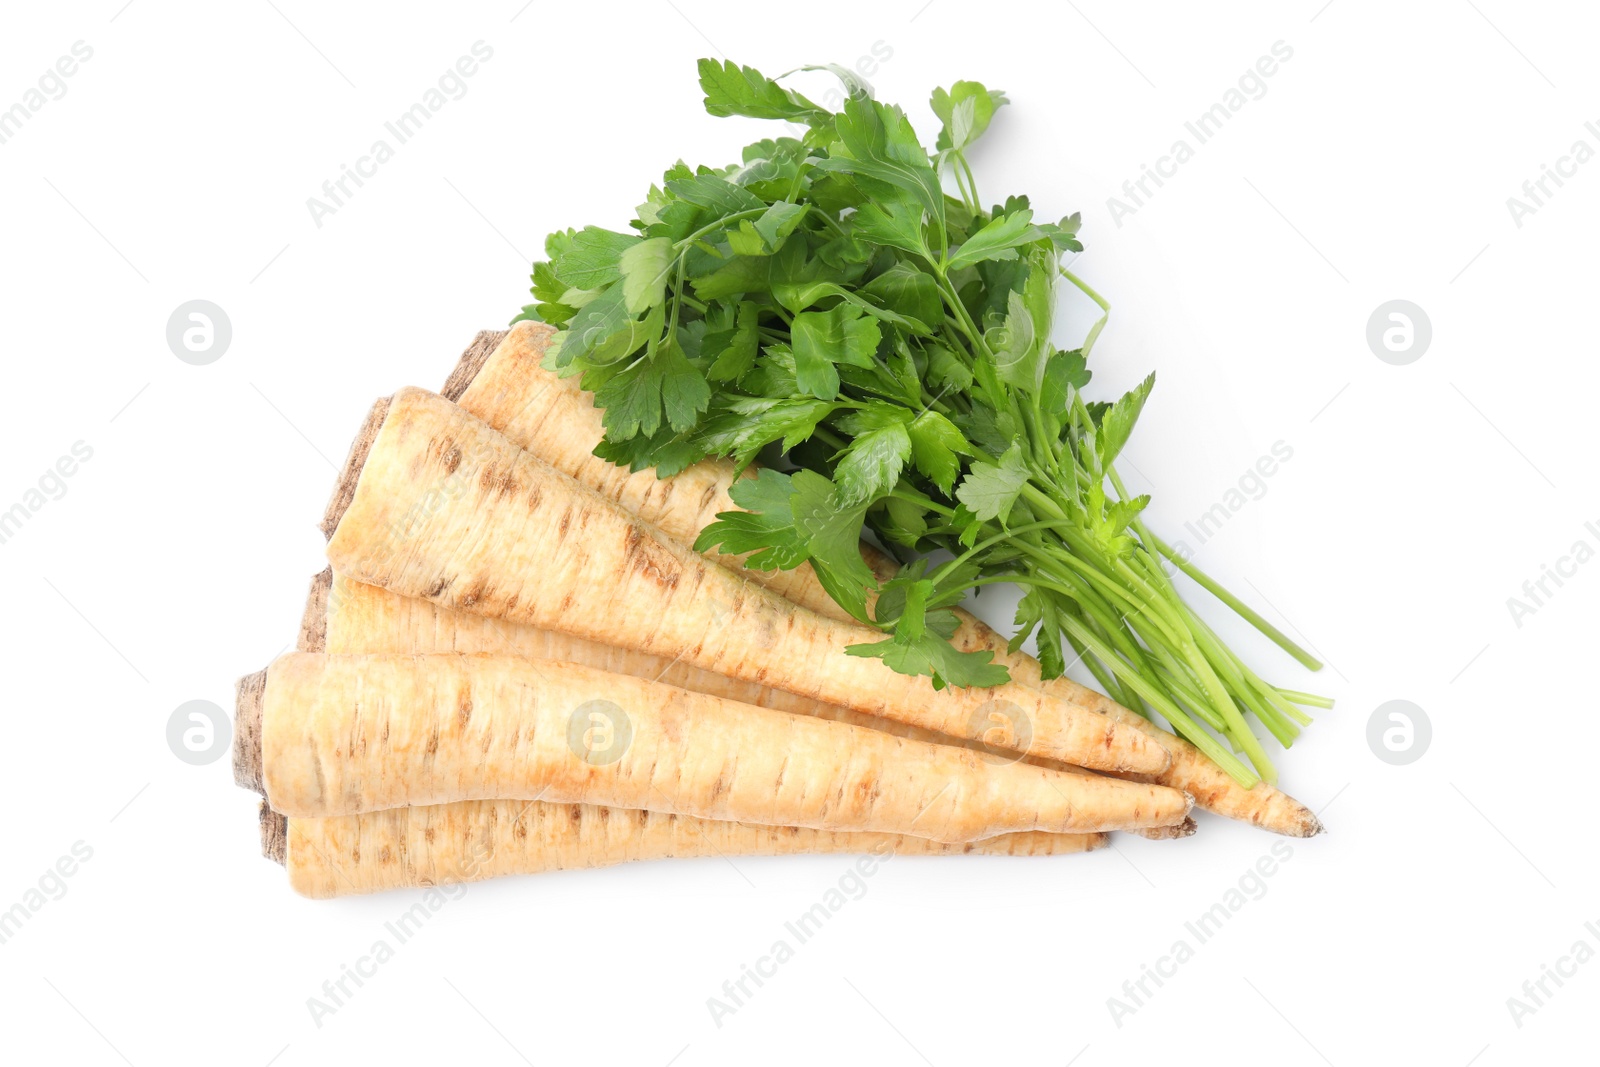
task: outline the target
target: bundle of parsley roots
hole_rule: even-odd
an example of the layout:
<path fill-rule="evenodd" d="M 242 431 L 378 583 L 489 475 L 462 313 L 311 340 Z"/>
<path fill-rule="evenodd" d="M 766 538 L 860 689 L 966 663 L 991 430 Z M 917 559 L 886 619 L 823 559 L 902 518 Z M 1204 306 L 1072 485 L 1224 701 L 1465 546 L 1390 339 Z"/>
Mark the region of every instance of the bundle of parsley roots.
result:
<path fill-rule="evenodd" d="M 1311 670 L 1319 662 L 1145 527 L 1146 495 L 1130 495 L 1115 467 L 1155 381 L 1153 375 L 1112 403 L 1087 399 L 1088 359 L 1110 306 L 1062 264 L 1063 254 L 1081 252 L 1079 215 L 1039 222 L 1023 195 L 985 209 L 966 156 L 1007 98 L 971 80 L 931 94 L 940 129 L 930 154 L 899 107 L 883 104 L 853 71 L 827 65 L 848 93 L 838 114 L 748 67 L 702 59 L 698 68 L 708 113 L 780 120 L 792 133 L 747 145 L 738 164 L 717 168 L 676 163 L 638 208 L 629 233 L 592 226 L 551 234 L 532 275 L 534 301 L 518 315 L 558 327 L 545 367 L 580 379 L 603 412 L 605 438 L 595 453 L 615 463 L 667 477 L 708 456 L 762 468 L 732 490 L 739 507 L 705 530 L 695 548 L 750 554 L 749 566 L 788 569 L 808 562 L 838 605 L 885 636 L 848 650 L 942 686 L 994 686 L 1009 676 L 988 652 L 958 651 L 949 641 L 957 622 L 950 609 L 972 590 L 1003 582 L 1022 587 L 1012 649 L 1034 636 L 1046 679 L 1080 661 L 1113 699 L 1148 716 L 1153 711 L 1245 786 L 1277 777 L 1251 719 L 1287 748 L 1326 699 L 1264 682 L 1179 595 L 1173 580 L 1182 571 Z M 1064 282 L 1097 304 L 1103 314 L 1075 349 L 1052 343 L 1054 309 Z M 905 565 L 881 584 L 860 555 L 863 528 Z"/>

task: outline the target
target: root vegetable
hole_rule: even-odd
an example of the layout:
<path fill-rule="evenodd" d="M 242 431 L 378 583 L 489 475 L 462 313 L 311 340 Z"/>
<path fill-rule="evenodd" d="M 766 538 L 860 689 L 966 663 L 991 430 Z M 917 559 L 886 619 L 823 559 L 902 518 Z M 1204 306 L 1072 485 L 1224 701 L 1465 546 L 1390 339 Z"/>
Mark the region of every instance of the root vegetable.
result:
<path fill-rule="evenodd" d="M 340 656 L 293 652 L 272 663 L 260 685 L 241 684 L 241 696 L 261 698 L 239 708 L 237 765 L 249 785 L 258 781 L 273 809 L 292 817 L 323 817 L 464 800 L 531 799 L 643 809 L 762 824 L 907 834 L 947 842 L 963 842 L 1016 831 L 1076 833 L 1181 824 L 1192 805 L 1187 795 L 1164 787 L 1054 771 L 1023 763 L 995 766 L 967 749 L 924 744 L 849 725 L 761 709 L 628 676 L 511 656 L 455 654 Z"/>
<path fill-rule="evenodd" d="M 463 653 L 503 653 L 545 660 L 557 660 L 648 679 L 765 708 L 816 716 L 879 728 L 932 743 L 956 743 L 956 739 L 886 720 L 876 719 L 781 690 L 702 670 L 682 661 L 599 643 L 566 633 L 450 609 L 423 599 L 405 596 L 334 573 L 331 568 L 314 578 L 306 614 L 316 627 L 303 626 L 300 650 L 337 654 L 458 652 Z"/>
<path fill-rule="evenodd" d="M 504 653 L 545 660 L 558 660 L 648 679 L 752 705 L 843 722 L 933 744 L 959 744 L 1004 760 L 1020 758 L 1015 753 L 830 705 L 639 652 L 611 647 L 561 633 L 447 609 L 431 602 L 403 596 L 336 574 L 329 568 L 312 579 L 298 650 L 339 654 L 456 652 L 461 653 Z M 1192 834 L 1195 826 L 1190 819 L 1187 828 L 1150 828 L 1131 832 L 1157 840 Z M 1060 770 L 1089 774 L 1069 765 L 1022 755 L 1021 759 Z"/>
<path fill-rule="evenodd" d="M 453 607 L 681 660 L 693 666 L 954 736 L 991 740 L 1018 751 L 1101 770 L 1153 773 L 1165 769 L 1170 759 L 1160 741 L 1094 712 L 1022 686 L 935 690 L 927 678 L 898 674 L 876 661 L 845 655 L 845 646 L 875 641 L 879 633 L 810 612 L 686 548 L 522 450 L 486 424 L 432 393 L 408 388 L 374 407 L 370 446 L 353 450 L 324 526 L 331 531 L 327 554 L 336 569 L 358 580 Z M 996 711 L 1018 727 L 1010 737 L 993 733 Z"/>
<path fill-rule="evenodd" d="M 1101 849 L 1109 838 L 1103 833 L 1080 835 L 1015 833 L 963 844 L 944 844 L 903 835 L 833 832 L 793 826 L 774 827 L 701 819 L 690 816 L 592 805 L 496 800 L 394 809 L 354 816 L 291 819 L 262 806 L 261 825 L 264 854 L 287 867 L 291 888 L 310 898 L 328 898 L 394 889 L 478 881 L 493 877 L 615 865 L 633 861 L 675 858 L 764 856 L 827 853 L 915 855 L 972 854 L 1018 856 L 1060 855 Z"/>
<path fill-rule="evenodd" d="M 510 330 L 481 332 L 463 355 L 445 387 L 446 396 L 577 481 L 619 503 L 683 544 L 691 544 L 719 512 L 739 510 L 727 492 L 735 477 L 733 465 L 722 459 L 705 460 L 670 478 L 659 480 L 651 469 L 633 473 L 595 457 L 591 450 L 602 438 L 601 414 L 573 379 L 561 379 L 539 366 L 553 330 L 539 322 L 520 322 Z M 1042 681 L 1038 661 L 1025 653 L 1009 653 L 1005 638 L 969 613 L 958 610 L 961 623 L 952 643 L 963 651 L 989 649 L 1010 669 L 1015 683 L 1094 710 L 1165 745 L 1173 761 L 1155 780 L 1190 792 L 1202 808 L 1282 834 L 1307 838 L 1323 830 L 1314 814 L 1294 798 L 1263 782 L 1246 789 L 1197 748 L 1102 694 L 1063 677 Z M 747 577 L 818 613 L 843 620 L 849 619 L 821 586 L 807 564 L 790 571 L 742 571 Z M 893 575 L 895 562 L 864 543 L 863 556 L 882 580 Z M 738 569 L 740 558 L 712 553 L 707 555 Z"/>
<path fill-rule="evenodd" d="M 798 827 L 774 827 L 588 805 L 558 805 L 535 801 L 464 801 L 340 817 L 289 820 L 262 802 L 262 852 L 287 867 L 292 887 L 307 897 L 324 897 L 578 867 L 599 867 L 634 859 L 889 850 L 902 855 L 986 854 L 1059 855 L 1093 850 L 1105 844 L 1107 834 L 1008 834 L 958 846 L 901 835 L 835 833 Z M 312 579 L 297 646 L 302 652 L 503 652 L 577 662 L 685 686 L 674 674 L 713 688 L 698 691 L 737 698 L 737 692 L 752 693 L 780 710 L 805 711 L 807 702 L 788 694 L 564 635 L 456 612 L 349 580 L 327 569 Z M 921 732 L 826 705 L 814 705 L 819 715 Z M 1157 839 L 1185 829 L 1181 825 L 1134 831 Z"/>
<path fill-rule="evenodd" d="M 1019 758 L 1016 753 L 887 719 L 861 714 L 842 707 L 694 667 L 680 660 L 597 643 L 565 633 L 449 609 L 429 601 L 401 595 L 335 573 L 329 568 L 313 579 L 298 650 L 336 654 L 456 652 L 463 653 L 503 653 L 543 660 L 557 660 L 647 679 L 764 708 L 834 720 L 932 744 L 959 744 L 1004 759 Z M 1069 764 L 1022 756 L 1047 767 L 1078 770 Z"/>

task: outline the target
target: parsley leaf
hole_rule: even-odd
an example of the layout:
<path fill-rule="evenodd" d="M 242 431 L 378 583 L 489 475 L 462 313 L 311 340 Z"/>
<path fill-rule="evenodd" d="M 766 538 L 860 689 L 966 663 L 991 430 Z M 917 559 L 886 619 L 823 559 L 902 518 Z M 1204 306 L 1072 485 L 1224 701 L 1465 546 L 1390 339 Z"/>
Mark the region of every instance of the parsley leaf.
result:
<path fill-rule="evenodd" d="M 1081 390 L 1091 380 L 1091 374 L 1087 369 L 1085 359 L 1081 350 L 1066 352 L 1052 350 L 1046 365 L 1044 380 L 1040 392 L 1041 406 L 1047 412 L 1054 414 L 1064 412 L 1068 406 L 1072 390 Z"/>
<path fill-rule="evenodd" d="M 922 326 L 921 333 L 932 334 L 935 326 L 942 323 L 943 308 L 937 282 L 932 276 L 904 262 L 895 264 L 861 288 L 862 294 L 876 301 L 885 309 Z"/>
<path fill-rule="evenodd" d="M 697 436 L 698 443 L 708 454 L 727 454 L 741 467 L 748 464 L 763 447 L 780 440 L 785 451 L 810 438 L 819 421 L 836 410 L 837 404 L 815 399 L 783 399 L 767 397 L 735 397 L 727 400 L 702 425 Z"/>
<path fill-rule="evenodd" d="M 754 366 L 759 346 L 759 307 L 750 301 L 741 301 L 737 307 L 734 326 L 708 331 L 702 343 L 702 353 L 714 359 L 706 373 L 709 379 L 720 382 L 739 381 Z"/>
<path fill-rule="evenodd" d="M 801 470 L 790 477 L 794 490 L 790 504 L 796 526 L 805 536 L 810 561 L 819 580 L 837 603 L 860 621 L 870 621 L 866 604 L 866 592 L 877 584 L 861 554 L 860 531 L 867 504 L 845 507 L 839 505 L 833 483 L 815 471 Z"/>
<path fill-rule="evenodd" d="M 835 123 L 840 142 L 826 159 L 817 160 L 818 169 L 861 175 L 910 192 L 921 204 L 940 232 L 944 230 L 945 200 L 942 186 L 908 119 L 900 109 L 860 97 L 852 97 L 846 102 L 844 111 L 836 117 Z"/>
<path fill-rule="evenodd" d="M 993 366 L 999 379 L 1006 383 L 1031 392 L 1039 381 L 1041 341 L 1035 334 L 1033 320 L 1020 293 L 1013 291 L 1008 296 L 1007 311 L 1002 324 L 991 328 L 984 336 L 994 355 Z"/>
<path fill-rule="evenodd" d="M 916 639 L 903 641 L 896 637 L 880 642 L 849 645 L 844 650 L 849 655 L 870 658 L 880 658 L 892 669 L 901 674 L 931 676 L 934 689 L 941 690 L 948 686 L 967 687 L 990 687 L 1010 681 L 1010 674 L 1005 666 L 992 663 L 993 651 L 962 652 L 954 648 L 945 637 L 933 632 L 924 632 Z"/>
<path fill-rule="evenodd" d="M 959 454 L 972 454 L 972 449 L 962 432 L 943 415 L 931 408 L 918 414 L 908 427 L 915 467 L 946 494 L 950 493 L 960 470 Z"/>
<path fill-rule="evenodd" d="M 966 240 L 950 259 L 947 269 L 953 271 L 988 259 L 1012 259 L 1017 257 L 1016 248 L 1039 240 L 1042 234 L 1031 223 L 1032 212 L 1025 209 L 1013 214 L 995 218 Z"/>
<path fill-rule="evenodd" d="M 716 520 L 701 531 L 694 544 L 695 551 L 705 552 L 715 548 L 726 554 L 750 554 L 744 564 L 758 570 L 789 570 L 805 562 L 809 555 L 806 536 L 795 523 L 790 503 L 794 490 L 788 475 L 763 467 L 754 478 L 737 480 L 730 489 L 730 495 L 743 510 L 719 513 Z"/>
<path fill-rule="evenodd" d="M 1155 377 L 1153 372 L 1137 386 L 1115 402 L 1102 416 L 1097 444 L 1102 466 L 1109 466 L 1125 445 L 1154 385 Z"/>
<path fill-rule="evenodd" d="M 785 89 L 753 68 L 736 65 L 731 60 L 720 63 L 711 59 L 700 59 L 698 63 L 700 85 L 705 94 L 704 104 L 708 113 L 714 116 L 742 115 L 756 118 L 786 120 L 814 125 L 831 119 L 832 114 L 795 92 Z"/>
<path fill-rule="evenodd" d="M 914 198 L 891 198 L 862 205 L 851 218 L 855 234 L 887 246 L 904 250 L 931 262 L 933 257 L 927 246 L 923 233 L 923 209 Z"/>
<path fill-rule="evenodd" d="M 752 192 L 730 182 L 725 178 L 702 168 L 702 172 L 690 177 L 671 180 L 666 183 L 667 191 L 682 200 L 692 204 L 710 209 L 720 215 L 728 215 L 740 212 L 758 210 L 765 206 L 764 202 Z"/>
<path fill-rule="evenodd" d="M 610 363 L 625 357 L 646 340 L 627 310 L 625 296 L 621 287 L 612 287 L 596 298 L 587 302 L 569 321 L 547 355 L 557 368 L 564 368 L 581 359 L 594 363 Z"/>
<path fill-rule="evenodd" d="M 827 311 L 795 314 L 791 327 L 797 385 L 803 393 L 830 401 L 838 396 L 840 384 L 836 364 L 842 363 L 869 368 L 882 336 L 878 323 L 853 304 L 842 303 Z"/>
<path fill-rule="evenodd" d="M 622 281 L 621 287 L 627 311 L 632 314 L 638 314 L 660 303 L 664 297 L 668 276 L 674 264 L 671 244 L 665 237 L 654 237 L 633 244 L 621 253 L 617 265 Z"/>
<path fill-rule="evenodd" d="M 728 233 L 729 246 L 736 254 L 748 256 L 763 256 L 773 254 L 806 216 L 807 208 L 801 205 L 780 201 L 769 206 L 759 218 L 741 220 L 737 229 Z"/>
<path fill-rule="evenodd" d="M 619 277 L 619 261 L 622 253 L 639 241 L 638 236 L 619 233 L 594 226 L 587 226 L 573 236 L 565 251 L 553 260 L 554 276 L 567 286 L 579 289 L 597 289 L 615 282 Z"/>
<path fill-rule="evenodd" d="M 936 145 L 936 149 L 962 152 L 984 133 L 998 108 L 1008 102 L 1003 92 L 987 90 L 982 84 L 974 81 L 956 81 L 948 91 L 942 88 L 934 89 L 930 102 L 933 111 L 941 121 L 942 127 Z"/>
<path fill-rule="evenodd" d="M 867 622 L 866 592 L 877 583 L 861 555 L 858 529 L 866 507 L 841 508 L 836 505 L 834 485 L 826 478 L 807 469 L 788 475 L 763 468 L 755 478 L 736 480 L 729 493 L 744 511 L 719 513 L 717 520 L 702 531 L 694 545 L 696 552 L 717 548 L 726 553 L 756 552 L 746 562 L 757 569 L 791 569 L 808 561 L 831 596 L 857 618 Z"/>
<path fill-rule="evenodd" d="M 608 437 L 627 439 L 639 434 L 654 435 L 662 426 L 664 413 L 667 424 L 675 431 L 682 432 L 694 426 L 697 414 L 706 408 L 710 400 L 710 389 L 703 375 L 686 357 L 677 342 L 671 342 L 644 357 L 610 379 L 595 392 L 595 403 L 603 409 L 603 420 Z"/>
<path fill-rule="evenodd" d="M 834 472 L 840 503 L 848 507 L 874 500 L 893 489 L 905 463 L 912 453 L 912 439 L 908 431 L 912 413 L 902 406 L 885 403 L 874 403 L 866 408 L 852 413 L 839 422 L 840 428 L 855 437 L 850 446 L 843 452 Z"/>
<path fill-rule="evenodd" d="M 956 498 L 980 520 L 996 519 L 1004 523 L 1029 477 L 1023 458 L 1020 443 L 1013 443 L 1001 457 L 997 464 L 982 460 L 974 460 L 970 471 L 956 490 Z"/>

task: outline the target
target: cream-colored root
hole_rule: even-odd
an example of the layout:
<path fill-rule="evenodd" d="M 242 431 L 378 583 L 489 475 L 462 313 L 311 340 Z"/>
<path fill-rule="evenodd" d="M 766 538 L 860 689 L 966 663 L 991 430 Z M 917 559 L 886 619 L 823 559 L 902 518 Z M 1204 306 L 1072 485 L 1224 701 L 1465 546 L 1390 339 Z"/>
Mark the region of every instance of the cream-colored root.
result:
<path fill-rule="evenodd" d="M 307 897 L 325 898 L 403 888 L 473 882 L 495 877 L 614 865 L 638 860 L 838 853 L 871 855 L 878 863 L 890 856 L 972 854 L 1018 856 L 1060 855 L 1094 850 L 1106 844 L 1106 834 L 1075 835 L 1016 833 L 964 844 L 944 844 L 903 835 L 833 832 L 793 826 L 764 826 L 702 819 L 684 815 L 579 804 L 494 800 L 394 809 L 355 816 L 287 819 L 283 859 L 293 888 Z"/>
<path fill-rule="evenodd" d="M 883 719 L 692 667 L 683 662 L 591 642 L 571 635 L 456 611 L 356 581 L 328 570 L 315 578 L 305 614 L 300 650 L 344 654 L 407 652 L 505 653 L 539 659 L 565 661 L 622 674 L 628 674 L 761 707 L 830 719 L 932 744 L 953 744 L 974 749 L 1000 761 L 1018 759 L 1073 773 L 1091 773 L 1067 764 L 1041 759 Z M 1175 836 L 1168 827 L 1129 831 L 1155 840 Z M 1002 734 L 1012 725 L 997 712 L 993 728 Z"/>
<path fill-rule="evenodd" d="M 948 845 L 901 835 L 838 833 L 799 827 L 774 827 L 590 805 L 557 805 L 534 801 L 462 801 L 341 817 L 290 820 L 267 809 L 263 812 L 264 849 L 287 867 L 292 887 L 306 896 L 325 897 L 579 867 L 599 867 L 636 859 L 890 850 L 903 856 L 956 854 L 1059 855 L 1089 851 L 1105 844 L 1106 834 L 1008 834 L 964 845 Z M 452 611 L 347 579 L 328 570 L 313 578 L 298 642 L 299 651 L 337 653 L 495 652 L 570 661 L 737 699 L 740 692 L 751 693 L 765 706 L 801 713 L 807 710 L 800 698 L 628 651 L 598 645 L 565 635 Z M 819 704 L 814 710 L 882 726 L 900 725 Z M 1152 836 L 1171 833 L 1165 827 L 1134 831 Z"/>
<path fill-rule="evenodd" d="M 1188 795 L 1161 786 L 1053 771 L 1023 763 L 995 766 L 968 749 L 920 743 L 836 722 L 765 710 L 636 678 L 514 656 L 457 654 L 337 656 L 293 652 L 279 658 L 267 670 L 258 731 L 263 788 L 272 808 L 293 818 L 357 814 L 397 807 L 468 800 L 529 799 L 664 811 L 705 818 L 831 830 L 897 833 L 954 843 L 1020 831 L 1080 833 L 1179 824 L 1190 812 Z"/>

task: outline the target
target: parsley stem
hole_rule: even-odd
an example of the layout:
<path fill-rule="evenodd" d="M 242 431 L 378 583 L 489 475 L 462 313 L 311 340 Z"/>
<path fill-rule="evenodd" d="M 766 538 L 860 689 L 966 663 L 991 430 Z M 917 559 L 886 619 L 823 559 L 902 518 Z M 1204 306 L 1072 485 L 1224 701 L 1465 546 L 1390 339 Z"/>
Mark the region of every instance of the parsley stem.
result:
<path fill-rule="evenodd" d="M 1104 664 L 1083 645 L 1072 632 L 1063 630 L 1063 637 L 1074 651 L 1078 660 L 1084 664 L 1108 696 L 1123 706 L 1137 711 L 1148 718 L 1148 712 L 1142 699 L 1132 693 L 1121 684 L 1112 670 Z"/>
<path fill-rule="evenodd" d="M 955 509 L 948 507 L 909 487 L 902 481 L 889 495 L 937 512 L 948 517 L 955 515 Z"/>
<path fill-rule="evenodd" d="M 977 326 L 951 284 L 942 265 L 935 264 L 939 290 L 947 305 L 955 315 L 974 353 L 987 357 L 992 365 L 994 357 Z"/>
<path fill-rule="evenodd" d="M 826 223 L 832 230 L 837 235 L 842 237 L 847 235 L 845 231 L 838 221 L 833 218 L 827 211 L 812 207 L 811 213 Z"/>
<path fill-rule="evenodd" d="M 1063 626 L 1115 671 L 1126 684 L 1162 713 L 1172 727 L 1242 784 L 1252 786 L 1261 779 L 1196 723 L 1168 696 L 1146 678 L 1123 663 L 1078 620 L 1069 616 L 1062 619 Z"/>
<path fill-rule="evenodd" d="M 722 217 L 679 240 L 672 245 L 674 253 L 680 256 L 698 239 L 710 233 L 727 228 L 729 223 L 748 218 L 754 218 L 764 214 L 767 208 L 763 207 L 732 213 Z"/>
<path fill-rule="evenodd" d="M 1047 568 L 1063 565 L 1081 574 L 1085 580 L 1093 583 L 1112 597 L 1125 603 L 1130 610 L 1123 615 L 1148 613 L 1148 600 L 1142 601 L 1110 577 L 1100 572 L 1079 554 L 1072 551 L 1061 553 L 1049 553 L 1032 547 L 1020 538 L 1016 548 L 1040 561 L 1041 566 Z M 1179 638 L 1167 625 L 1166 620 L 1152 616 L 1151 620 L 1167 641 L 1176 642 Z M 1059 523 L 1042 524 L 1059 530 Z M 1014 533 L 1024 529 L 1019 526 Z"/>
<path fill-rule="evenodd" d="M 684 284 L 686 270 L 687 256 L 678 257 L 676 277 L 674 284 L 674 294 L 666 336 L 668 345 L 675 343 L 677 339 L 677 329 L 680 309 L 682 305 L 681 301 L 677 297 L 681 294 Z"/>
<path fill-rule="evenodd" d="M 842 436 L 819 422 L 814 431 L 814 436 L 838 450 L 848 446 L 848 441 Z"/>
<path fill-rule="evenodd" d="M 970 213 L 977 216 L 980 212 L 975 181 L 970 170 L 961 154 L 955 152 L 952 157 L 960 165 L 950 167 L 951 174 L 955 179 L 960 192 L 963 205 Z"/>
<path fill-rule="evenodd" d="M 974 555 L 1002 542 L 1010 540 L 1022 534 L 1045 528 L 1053 524 L 1045 522 L 1036 522 L 1008 529 L 1002 528 L 1000 532 L 974 544 L 964 552 L 941 564 L 928 575 L 938 586 L 939 576 L 953 572 Z M 1009 576 L 1003 580 L 1010 580 Z"/>
<path fill-rule="evenodd" d="M 1245 752 L 1263 779 L 1275 781 L 1275 771 L 1259 741 L 1243 719 L 1233 691 L 1223 682 L 1211 660 L 1201 648 L 1194 622 L 1161 571 L 1156 587 L 1141 580 L 1136 584 L 1151 606 L 1162 603 L 1161 614 L 1178 623 L 1178 632 L 1166 635 L 1176 639 L 1172 650 L 1192 672 L 1205 703 L 1225 727 L 1223 732 Z M 1034 509 L 1066 520 L 1067 516 L 1059 504 L 1030 481 L 1022 487 L 1021 494 Z M 1263 720 L 1276 734 L 1287 733 L 1285 721 L 1268 709 Z M 1147 533 L 1136 518 L 1132 524 L 1143 540 Z M 1136 578 L 1130 567 L 1121 572 L 1124 581 Z M 1120 496 L 1127 500 L 1127 494 L 1118 482 L 1113 482 Z M 1260 697 L 1252 690 L 1249 695 L 1260 703 Z M 1068 532 L 1069 543 L 1077 538 Z M 1082 547 L 1074 554 L 1083 555 Z M 1148 697 L 1141 689 L 1140 696 Z"/>
<path fill-rule="evenodd" d="M 1032 508 L 1037 511 L 1042 511 L 1064 522 L 1068 521 L 1068 516 L 1056 502 L 1030 482 L 1023 484 L 1022 494 Z"/>
<path fill-rule="evenodd" d="M 1331 709 L 1335 702 L 1330 698 L 1295 690 L 1278 687 L 1274 687 L 1277 693 L 1285 699 L 1295 704 L 1324 709 Z"/>
<path fill-rule="evenodd" d="M 1160 554 L 1169 560 L 1181 571 L 1215 596 L 1290 655 L 1310 670 L 1317 671 L 1323 666 L 1321 662 L 1247 605 L 1158 537 L 1151 536 L 1148 540 Z"/>
<path fill-rule="evenodd" d="M 1091 328 L 1080 348 L 1083 357 L 1087 359 L 1096 341 L 1109 319 L 1110 305 L 1104 298 L 1065 267 L 1059 267 L 1060 274 L 1097 304 L 1102 309 L 1102 315 Z"/>
<path fill-rule="evenodd" d="M 1194 687 L 1193 677 L 1169 648 L 1155 650 L 1159 661 L 1157 672 L 1173 695 L 1216 732 L 1226 735 L 1226 725 Z"/>
<path fill-rule="evenodd" d="M 963 152 L 956 152 L 955 157 L 960 166 L 960 170 L 965 173 L 968 186 L 971 191 L 971 201 L 969 206 L 974 214 L 981 214 L 982 209 L 975 178 Z"/>

